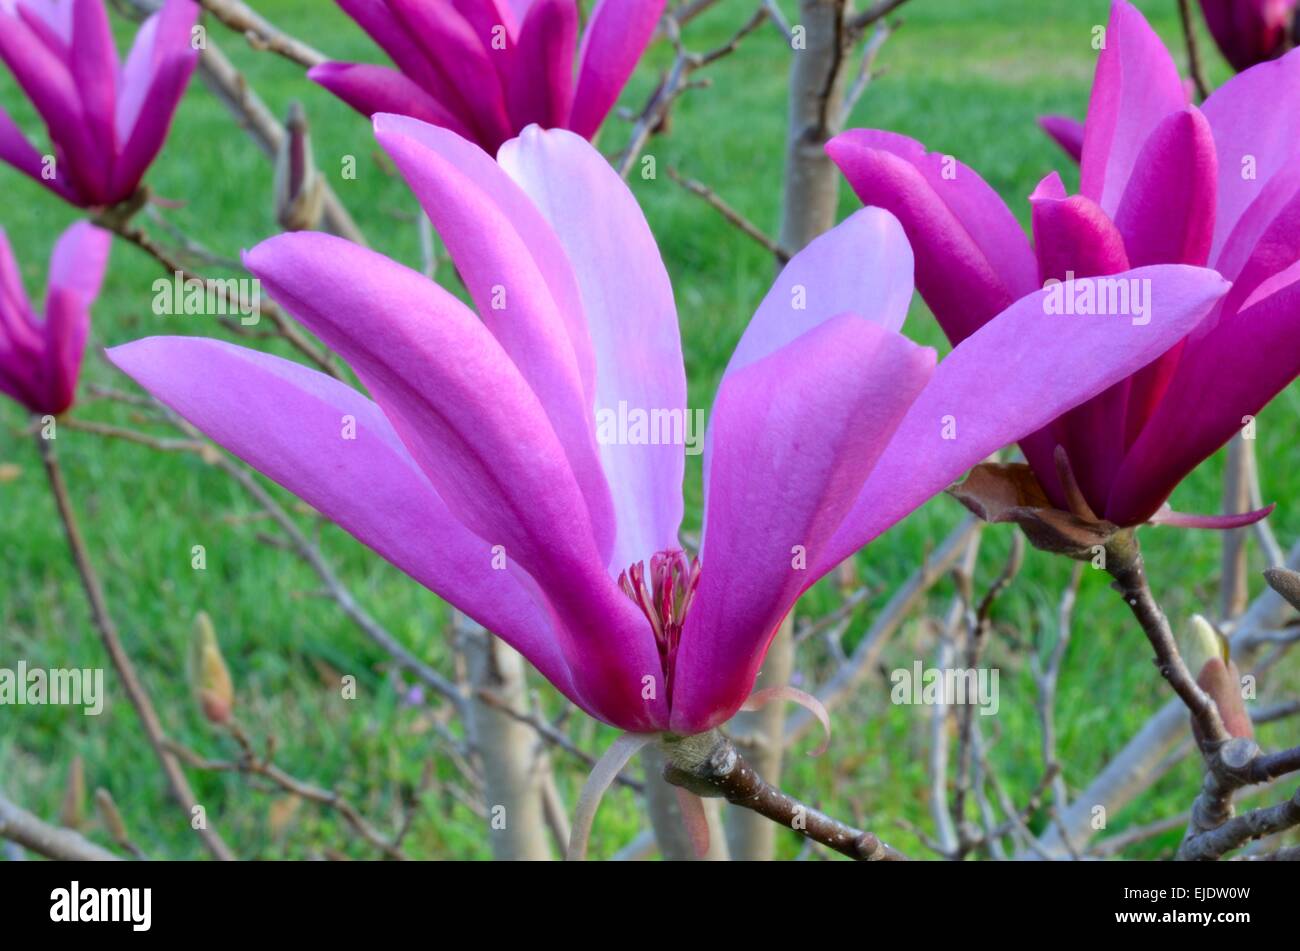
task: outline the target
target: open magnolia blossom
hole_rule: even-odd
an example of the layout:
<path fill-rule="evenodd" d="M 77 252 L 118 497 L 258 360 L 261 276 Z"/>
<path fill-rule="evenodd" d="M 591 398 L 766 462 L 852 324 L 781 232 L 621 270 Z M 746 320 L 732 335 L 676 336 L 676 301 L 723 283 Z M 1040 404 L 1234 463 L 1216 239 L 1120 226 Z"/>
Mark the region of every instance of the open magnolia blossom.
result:
<path fill-rule="evenodd" d="M 0 391 L 38 415 L 58 415 L 72 406 L 88 331 L 91 306 L 98 295 L 109 253 L 111 238 L 109 233 L 82 221 L 71 226 L 58 240 L 50 260 L 44 319 L 36 315 L 25 293 L 19 268 L 6 235 L 0 229 Z"/>
<path fill-rule="evenodd" d="M 191 0 L 170 0 L 141 26 L 124 66 L 119 62 L 103 0 L 0 0 L 0 56 L 47 126 L 54 151 L 42 155 L 8 116 L 0 110 L 0 158 L 79 207 L 109 206 L 131 198 L 166 138 L 173 116 L 197 62 L 198 52 L 190 36 L 199 11 Z"/>
<path fill-rule="evenodd" d="M 636 734 L 699 734 L 725 721 L 746 702 L 774 632 L 802 591 L 980 460 L 1148 363 L 1207 316 L 1228 285 L 1210 270 L 1165 265 L 1132 272 L 1154 288 L 1151 323 L 1045 314 L 1044 292 L 1028 295 L 968 338 L 943 361 L 899 333 L 912 295 L 912 256 L 900 224 L 887 211 L 864 209 L 812 244 L 784 269 L 744 332 L 718 390 L 706 442 L 704 536 L 698 560 L 680 551 L 684 457 L 681 431 L 667 422 L 648 439 L 597 440 L 595 415 L 622 402 L 663 422 L 683 415 L 687 391 L 672 287 L 647 224 L 624 182 L 582 137 L 531 127 L 493 158 L 455 133 L 405 117 L 380 114 L 375 132 L 440 233 L 479 313 L 422 275 L 372 251 L 322 233 L 283 234 L 248 251 L 244 261 L 270 295 L 349 363 L 374 398 L 295 363 L 212 339 L 156 336 L 112 349 L 114 363 L 219 443 L 320 510 L 377 552 L 512 645 L 573 702 L 596 718 Z"/>
<path fill-rule="evenodd" d="M 1236 433 L 1300 372 L 1300 138 L 1295 135 L 1295 116 L 1300 109 L 1300 53 L 1243 72 L 1215 93 L 1201 110 L 1191 105 L 1170 55 L 1137 10 L 1121 0 L 1114 5 L 1096 72 L 1083 143 L 1080 194 L 1069 197 L 1058 174 L 1047 175 L 1031 197 L 1034 247 L 1002 200 L 974 171 L 903 136 L 872 130 L 853 130 L 834 139 L 827 148 L 865 204 L 887 207 L 899 216 L 917 254 L 917 286 L 950 339 L 958 344 L 995 320 L 1008 304 L 1051 282 L 1071 300 L 1079 289 L 1062 282 L 1164 263 L 1210 265 L 1234 284 L 1212 315 L 1153 363 L 1021 441 L 1026 458 L 1051 505 L 1125 528 L 1151 521 L 1226 528 L 1264 516 L 1270 509 L 1241 516 L 1184 516 L 1169 511 L 1165 502 L 1181 480 Z M 1119 281 L 1109 285 L 1121 300 L 1141 301 L 1143 287 Z M 1135 322 L 1142 318 L 1136 304 L 1129 309 Z"/>
<path fill-rule="evenodd" d="M 367 64 L 331 62 L 310 69 L 309 77 L 367 116 L 385 112 L 411 116 L 453 130 L 491 153 L 530 124 L 569 129 L 588 139 L 594 137 L 643 53 L 664 8 L 664 0 L 597 0 L 578 45 L 579 9 L 575 0 L 339 0 L 338 4 L 391 58 L 397 69 Z"/>

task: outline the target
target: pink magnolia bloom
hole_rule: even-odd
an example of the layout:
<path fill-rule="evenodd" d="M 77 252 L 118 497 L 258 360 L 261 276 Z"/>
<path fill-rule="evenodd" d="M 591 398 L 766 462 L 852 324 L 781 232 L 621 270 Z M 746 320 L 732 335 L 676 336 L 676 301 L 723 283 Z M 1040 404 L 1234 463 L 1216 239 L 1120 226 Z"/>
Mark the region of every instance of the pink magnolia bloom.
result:
<path fill-rule="evenodd" d="M 65 411 L 73 401 L 88 331 L 91 306 L 98 294 L 107 261 L 111 238 L 109 233 L 82 221 L 71 226 L 60 238 L 51 255 L 44 319 L 39 318 L 31 307 L 23 287 L 20 272 L 5 233 L 0 229 L 0 391 L 38 415 L 57 415 Z"/>
<path fill-rule="evenodd" d="M 643 53 L 665 5 L 665 0 L 597 0 L 578 44 L 579 11 L 576 0 L 336 0 L 391 58 L 397 69 L 373 65 L 331 62 L 310 69 L 309 77 L 367 116 L 387 112 L 414 117 L 452 130 L 492 153 L 529 124 L 568 129 L 588 139 L 593 138 Z"/>
<path fill-rule="evenodd" d="M 1296 0 L 1201 0 L 1201 8 L 1210 31 L 1221 52 L 1235 70 L 1242 71 L 1260 63 L 1276 58 L 1291 47 L 1290 34 L 1295 14 Z"/>
<path fill-rule="evenodd" d="M 1034 247 L 1002 200 L 974 171 L 897 134 L 852 130 L 831 141 L 828 150 L 864 202 L 888 208 L 899 216 L 917 253 L 917 286 L 952 342 L 960 342 L 1017 299 L 1052 280 L 1114 274 L 1134 267 L 1171 263 L 1211 266 L 1234 284 L 1212 317 L 1155 362 L 1021 442 L 1023 452 L 1055 506 L 1067 507 L 1054 459 L 1055 448 L 1062 445 L 1091 510 L 1122 527 L 1140 524 L 1156 516 L 1177 484 L 1300 373 L 1300 139 L 1293 133 L 1300 108 L 1300 56 L 1294 54 L 1243 73 L 1221 88 L 1199 109 L 1190 105 L 1170 55 L 1136 9 L 1121 0 L 1115 4 L 1096 72 L 1083 143 L 1080 195 L 1069 196 L 1055 172 L 1044 179 L 1031 197 Z"/>
<path fill-rule="evenodd" d="M 199 8 L 190 0 L 168 0 L 162 10 L 143 22 L 124 66 L 120 67 L 103 0 L 0 0 L 0 55 L 47 126 L 53 147 L 50 164 L 7 115 L 0 111 L 0 158 L 79 207 L 109 206 L 131 197 L 165 140 L 173 115 L 197 61 L 198 52 L 191 44 L 191 33 Z"/>
<path fill-rule="evenodd" d="M 698 561 L 679 546 L 687 389 L 672 287 L 648 225 L 625 183 L 592 146 L 570 131 L 530 128 L 502 148 L 498 161 L 452 132 L 405 117 L 380 114 L 375 132 L 438 229 L 479 313 L 422 275 L 367 249 L 322 233 L 281 234 L 248 252 L 244 261 L 270 295 L 348 361 L 374 398 L 295 363 L 216 340 L 155 336 L 112 350 L 116 365 L 222 445 L 298 495 L 420 582 L 505 639 L 580 708 L 627 731 L 697 733 L 727 720 L 746 700 L 776 627 L 800 595 L 824 574 L 986 456 L 1150 361 L 1205 316 L 1227 287 L 1213 272 L 1174 265 L 1135 272 L 1154 281 L 1160 311 L 1148 328 L 1088 318 L 1047 318 L 1041 292 L 1016 303 L 935 366 L 935 353 L 898 333 L 912 296 L 912 255 L 896 218 L 876 208 L 860 211 L 795 257 L 779 276 L 739 342 L 717 393 L 706 442 L 704 540 Z M 600 434 L 598 420 L 625 411 L 653 427 Z M 960 438 L 943 439 L 944 418 L 957 417 Z"/>

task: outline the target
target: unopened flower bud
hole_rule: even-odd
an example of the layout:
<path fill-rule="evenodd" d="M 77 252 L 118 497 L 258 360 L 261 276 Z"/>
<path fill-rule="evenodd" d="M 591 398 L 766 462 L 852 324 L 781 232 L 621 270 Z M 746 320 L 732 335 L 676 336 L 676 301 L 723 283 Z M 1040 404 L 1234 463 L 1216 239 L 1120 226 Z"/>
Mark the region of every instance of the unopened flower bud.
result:
<path fill-rule="evenodd" d="M 1230 659 L 1228 641 L 1201 615 L 1193 615 L 1182 649 L 1184 660 L 1195 676 L 1198 684 L 1213 700 L 1229 734 L 1234 737 L 1253 737 L 1253 725 L 1244 701 L 1240 673 L 1235 663 Z M 1198 743 L 1203 739 L 1198 723 L 1193 717 L 1192 728 Z"/>
<path fill-rule="evenodd" d="M 83 761 L 81 755 L 73 756 L 69 769 L 67 784 L 60 812 L 60 822 L 65 828 L 80 829 L 84 822 L 84 807 L 86 792 Z"/>
<path fill-rule="evenodd" d="M 111 795 L 107 789 L 101 787 L 96 790 L 94 798 L 97 810 L 106 830 L 113 841 L 120 844 L 128 842 L 129 839 L 124 821 Z"/>
<path fill-rule="evenodd" d="M 223 725 L 229 722 L 233 713 L 234 697 L 233 683 L 221 652 L 211 620 L 205 612 L 201 612 L 196 616 L 190 652 L 190 679 L 193 692 L 205 718 L 214 724 Z"/>
<path fill-rule="evenodd" d="M 294 101 L 290 105 L 286 125 L 286 133 L 277 152 L 275 161 L 274 196 L 276 219 L 285 231 L 312 230 L 318 225 L 322 213 L 324 194 L 324 182 L 314 165 L 306 116 L 300 104 Z"/>

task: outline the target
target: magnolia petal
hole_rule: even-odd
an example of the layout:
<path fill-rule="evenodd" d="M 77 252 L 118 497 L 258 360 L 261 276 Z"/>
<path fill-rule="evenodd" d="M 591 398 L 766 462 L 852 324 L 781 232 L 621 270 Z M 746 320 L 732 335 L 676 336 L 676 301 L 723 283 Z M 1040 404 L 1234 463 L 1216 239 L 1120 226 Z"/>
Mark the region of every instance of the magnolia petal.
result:
<path fill-rule="evenodd" d="M 558 238 L 576 276 L 580 300 L 562 307 L 585 320 L 595 363 L 594 403 L 599 437 L 606 421 L 619 415 L 622 407 L 645 413 L 664 412 L 681 420 L 681 432 L 654 444 L 638 445 L 621 438 L 599 438 L 600 458 L 613 499 L 617 528 L 609 565 L 613 574 L 664 549 L 676 547 L 683 512 L 682 485 L 685 463 L 684 440 L 704 435 L 686 430 L 692 424 L 677 316 L 671 283 L 651 231 L 632 193 L 599 152 L 575 133 L 531 127 L 501 148 L 499 163 L 532 200 Z"/>
<path fill-rule="evenodd" d="M 740 709 L 744 711 L 751 712 L 761 710 L 773 701 L 780 700 L 793 702 L 804 708 L 814 715 L 823 728 L 823 742 L 808 755 L 813 756 L 820 756 L 828 750 L 832 731 L 829 712 L 823 703 L 813 695 L 789 685 L 765 688 L 754 692 Z"/>
<path fill-rule="evenodd" d="M 1148 520 L 1149 524 L 1179 527 L 1219 530 L 1229 530 L 1248 526 L 1257 523 L 1270 515 L 1276 507 L 1276 502 L 1257 510 L 1243 513 L 1214 515 L 1201 515 L 1176 512 L 1166 504 Z"/>
<path fill-rule="evenodd" d="M 566 857 L 566 861 L 586 861 L 590 835 L 595 816 L 604 794 L 634 755 L 658 737 L 654 734 L 641 734 L 625 733 L 617 738 L 595 764 L 584 785 L 575 808 Z"/>
<path fill-rule="evenodd" d="M 705 521 L 699 586 L 686 618 L 676 659 L 670 728 L 685 735 L 725 723 L 747 699 L 776 629 L 799 596 L 825 572 L 813 569 L 892 433 L 933 372 L 935 353 L 869 321 L 847 314 L 822 323 L 782 349 L 727 376 L 719 390 L 710 427 L 709 506 Z"/>
<path fill-rule="evenodd" d="M 944 359 L 896 432 L 825 553 L 821 572 L 834 567 L 995 451 L 1042 428 L 1068 410 L 1144 367 L 1198 325 L 1229 287 L 1215 272 L 1178 265 L 1133 270 L 1118 277 L 1151 282 L 1150 323 L 1135 326 L 1126 317 L 1066 317 L 1046 314 L 1046 289 L 1023 298 L 957 347 Z M 955 438 L 945 438 L 945 429 L 956 426 Z"/>
<path fill-rule="evenodd" d="M 1077 163 L 1081 158 L 1085 132 L 1084 123 L 1070 116 L 1060 115 L 1046 115 L 1038 117 L 1038 124 L 1060 147 L 1065 153 Z"/>
<path fill-rule="evenodd" d="M 700 797 L 679 786 L 674 786 L 674 791 L 679 807 L 684 828 L 691 842 L 695 858 L 702 860 L 708 856 L 711 842 L 710 828 L 703 801 Z"/>
<path fill-rule="evenodd" d="M 1105 34 L 1105 46 L 1098 59 L 1087 116 L 1081 163 L 1080 192 L 1098 203 L 1112 218 L 1116 213 L 1134 167 L 1150 133 L 1168 114 L 1187 106 L 1187 94 L 1169 52 L 1139 11 L 1125 0 L 1115 0 Z"/>
<path fill-rule="evenodd" d="M 843 133 L 830 141 L 825 148 L 865 205 L 885 208 L 900 219 L 916 257 L 916 285 L 952 343 L 960 342 L 1017 299 L 1037 288 L 1035 260 L 1021 227 L 1000 197 L 979 175 L 950 156 L 929 152 L 917 141 L 888 132 L 860 129 Z"/>
<path fill-rule="evenodd" d="M 666 0 L 599 0 L 588 19 L 579 54 L 578 79 L 569 126 L 577 134 L 588 139 L 593 138 L 627 82 L 651 37 L 665 6 Z"/>

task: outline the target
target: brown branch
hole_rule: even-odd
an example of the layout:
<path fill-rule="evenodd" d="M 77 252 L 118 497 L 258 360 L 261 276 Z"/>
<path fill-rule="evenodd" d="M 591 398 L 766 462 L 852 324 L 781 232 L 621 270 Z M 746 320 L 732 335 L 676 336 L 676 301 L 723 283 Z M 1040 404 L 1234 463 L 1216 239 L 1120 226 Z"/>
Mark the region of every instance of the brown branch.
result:
<path fill-rule="evenodd" d="M 664 779 L 701 797 L 723 797 L 733 805 L 750 810 L 850 858 L 861 861 L 903 861 L 907 857 L 885 843 L 876 835 L 838 821 L 790 796 L 763 780 L 742 757 L 731 741 L 717 730 L 703 734 L 665 740 L 664 751 L 669 761 L 664 771 Z"/>
<path fill-rule="evenodd" d="M 908 0 L 877 0 L 879 1 L 848 20 L 848 28 L 855 33 L 860 33 L 890 14 L 903 5 Z"/>
<path fill-rule="evenodd" d="M 1179 857 L 1186 860 L 1201 861 L 1213 861 L 1249 841 L 1280 832 L 1300 824 L 1300 788 L 1291 799 L 1275 806 L 1256 809 L 1230 819 L 1215 828 L 1200 833 L 1187 839 L 1180 850 Z"/>
<path fill-rule="evenodd" d="M 1196 36 L 1190 0 L 1179 0 L 1179 10 L 1187 48 L 1189 70 L 1199 97 L 1203 101 L 1209 97 L 1210 89 L 1204 73 L 1204 67 L 1200 56 L 1199 43 Z"/>
<path fill-rule="evenodd" d="M 193 792 L 177 760 L 167 749 L 164 731 L 153 704 L 120 640 L 116 627 L 110 616 L 102 587 L 81 533 L 52 441 L 37 435 L 36 442 L 66 535 L 90 608 L 93 622 L 120 678 L 165 775 L 173 796 L 189 818 L 198 804 Z M 216 831 L 205 824 L 197 832 L 212 855 L 219 860 L 233 860 L 235 856 Z"/>
<path fill-rule="evenodd" d="M 766 9 L 761 6 L 723 46 L 704 53 L 692 53 L 685 48 L 680 34 L 681 22 L 672 14 L 665 16 L 663 22 L 666 34 L 678 53 L 667 74 L 649 98 L 635 122 L 628 142 L 614 166 L 621 177 L 627 178 L 638 157 L 651 137 L 664 126 L 677 99 L 695 84 L 691 79 L 695 72 L 734 52 L 745 37 L 759 28 L 770 17 Z"/>
<path fill-rule="evenodd" d="M 58 827 L 45 822 L 33 814 L 23 809 L 0 793 L 0 839 L 7 839 L 31 851 L 51 859 L 67 861 L 120 861 L 121 857 L 85 838 L 73 830 Z"/>
<path fill-rule="evenodd" d="M 300 65 L 309 68 L 328 61 L 328 57 L 304 42 L 277 28 L 246 4 L 237 0 L 199 0 L 202 7 L 230 29 L 245 36 L 250 46 L 255 49 L 269 51 Z"/>
<path fill-rule="evenodd" d="M 241 748 L 240 759 L 233 761 L 209 760 L 177 743 L 169 742 L 169 749 L 193 768 L 213 772 L 233 772 L 265 778 L 282 790 L 337 812 L 354 832 L 390 859 L 404 860 L 408 858 L 396 842 L 386 836 L 368 821 L 352 803 L 337 790 L 324 788 L 295 777 L 275 765 L 271 760 L 269 743 L 267 756 L 259 756 L 248 737 L 235 721 L 228 725 L 228 732 Z"/>
<path fill-rule="evenodd" d="M 710 188 L 697 180 L 685 177 L 675 168 L 669 167 L 667 173 L 672 180 L 716 210 L 727 222 L 760 245 L 763 249 L 774 256 L 782 264 L 787 263 L 790 256 L 767 234 L 727 203 Z"/>

